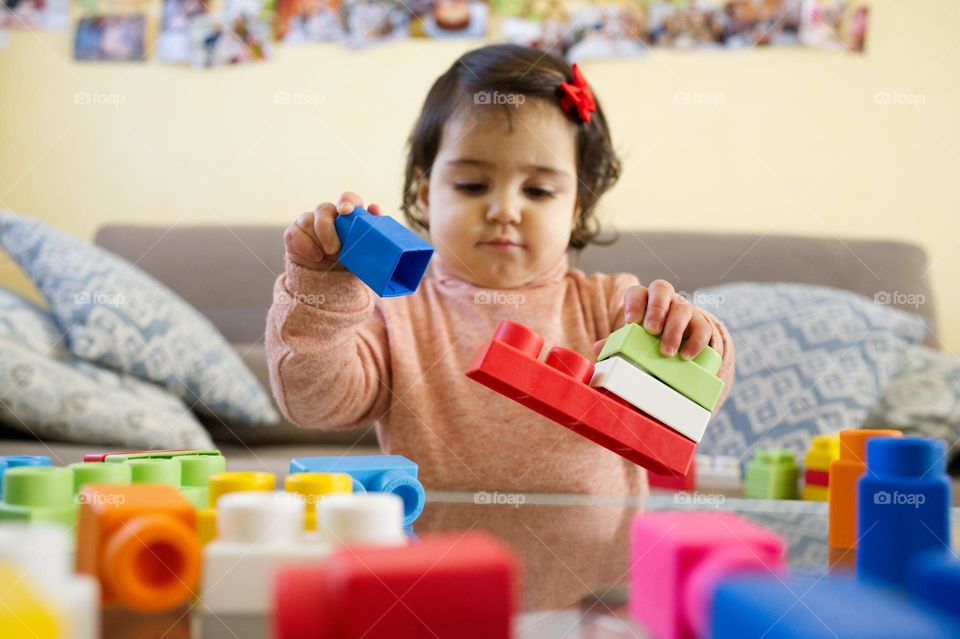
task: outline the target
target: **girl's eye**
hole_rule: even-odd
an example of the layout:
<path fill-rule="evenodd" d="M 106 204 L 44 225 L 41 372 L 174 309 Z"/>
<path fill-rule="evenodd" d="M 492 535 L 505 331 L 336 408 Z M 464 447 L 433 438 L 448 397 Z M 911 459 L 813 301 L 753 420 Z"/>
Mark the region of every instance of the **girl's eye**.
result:
<path fill-rule="evenodd" d="M 482 193 L 486 189 L 486 185 L 482 183 L 457 183 L 455 186 L 456 190 L 468 193 L 475 194 Z"/>
<path fill-rule="evenodd" d="M 530 196 L 536 199 L 541 199 L 550 198 L 554 197 L 554 192 L 538 187 L 528 187 L 525 192 Z"/>

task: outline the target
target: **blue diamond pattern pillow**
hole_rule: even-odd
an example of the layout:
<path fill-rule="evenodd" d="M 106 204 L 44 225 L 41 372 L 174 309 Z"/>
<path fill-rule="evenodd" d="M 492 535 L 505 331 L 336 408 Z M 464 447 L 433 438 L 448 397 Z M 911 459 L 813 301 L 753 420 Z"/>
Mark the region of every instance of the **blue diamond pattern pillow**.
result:
<path fill-rule="evenodd" d="M 99 366 L 71 354 L 65 347 L 53 319 L 46 311 L 8 291 L 0 288 L 0 422 L 45 440 L 75 441 L 90 445 L 120 446 L 134 450 L 150 448 L 210 448 L 212 443 L 207 432 L 181 400 L 160 387 L 130 375 Z"/>
<path fill-rule="evenodd" d="M 736 349 L 736 377 L 726 403 L 713 418 L 697 451 L 704 454 L 733 455 L 746 459 L 757 448 L 783 447 L 799 452 L 806 450 L 813 435 L 860 427 L 892 378 L 904 364 L 907 349 L 923 340 L 928 330 L 924 318 L 881 304 L 852 292 L 825 287 L 795 284 L 738 283 L 702 289 L 694 295 L 699 306 L 715 314 L 730 330 Z"/>
<path fill-rule="evenodd" d="M 77 356 L 162 385 L 195 409 L 232 422 L 266 424 L 279 420 L 267 394 L 218 331 L 207 319 L 158 281 L 123 259 L 98 247 L 86 244 L 38 221 L 8 212 L 0 212 L 0 246 L 29 276 L 46 299 L 59 330 L 63 332 L 68 349 Z"/>

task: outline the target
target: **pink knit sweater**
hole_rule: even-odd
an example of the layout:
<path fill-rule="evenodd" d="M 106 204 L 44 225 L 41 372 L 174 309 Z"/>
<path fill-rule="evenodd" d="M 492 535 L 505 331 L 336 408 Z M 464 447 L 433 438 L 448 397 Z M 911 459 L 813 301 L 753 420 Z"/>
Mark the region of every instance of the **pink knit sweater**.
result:
<path fill-rule="evenodd" d="M 378 440 L 384 452 L 405 455 L 419 464 L 421 480 L 427 489 L 640 494 L 647 490 L 644 469 L 467 378 L 464 373 L 478 347 L 491 338 L 499 320 L 509 319 L 527 325 L 544 338 L 546 348 L 561 344 L 593 359 L 593 344 L 624 324 L 624 291 L 639 281 L 632 275 L 585 274 L 569 267 L 566 256 L 541 277 L 521 289 L 495 290 L 481 288 L 451 275 L 436 255 L 432 263 L 432 277 L 426 277 L 414 295 L 380 300 L 348 271 L 313 272 L 286 260 L 286 272 L 277 279 L 266 328 L 266 348 L 272 389 L 283 415 L 302 427 L 327 429 L 350 428 L 376 420 Z M 733 380 L 734 347 L 726 329 L 712 316 L 723 336 L 725 353 L 719 375 L 725 382 L 724 398 Z"/>

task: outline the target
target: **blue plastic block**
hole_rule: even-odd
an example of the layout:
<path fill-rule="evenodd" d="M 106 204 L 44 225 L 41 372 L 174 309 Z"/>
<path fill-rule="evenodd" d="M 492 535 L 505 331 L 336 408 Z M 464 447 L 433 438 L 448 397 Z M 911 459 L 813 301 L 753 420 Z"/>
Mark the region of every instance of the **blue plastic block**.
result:
<path fill-rule="evenodd" d="M 406 295 L 415 292 L 426 270 L 434 251 L 433 247 L 389 216 L 371 214 L 358 205 L 349 215 L 338 215 L 334 222 L 341 244 L 338 261 L 381 297 L 390 297 Z"/>
<path fill-rule="evenodd" d="M 877 438 L 867 441 L 867 471 L 858 483 L 858 528 L 857 575 L 862 578 L 876 580 L 895 588 L 908 588 L 910 564 L 921 554 L 928 551 L 948 548 L 950 543 L 950 482 L 945 470 L 945 449 L 942 441 L 916 437 Z"/>
<path fill-rule="evenodd" d="M 3 483 L 2 478 L 4 473 L 7 469 L 22 466 L 52 466 L 49 456 L 29 455 L 13 455 L 11 456 L 0 456 L 0 500 L 3 496 Z"/>
<path fill-rule="evenodd" d="M 333 472 L 349 474 L 353 479 L 353 492 L 390 492 L 402 497 L 404 504 L 404 526 L 409 526 L 418 518 L 424 507 L 425 493 L 422 485 L 417 477 L 418 467 L 415 462 L 401 455 L 375 455 L 371 456 L 332 456 L 293 458 L 290 463 L 289 473 L 312 472 L 329 473 Z"/>
<path fill-rule="evenodd" d="M 960 623 L 947 615 L 918 605 L 905 596 L 893 591 L 843 577 L 803 576 L 778 577 L 769 575 L 756 574 L 728 578 L 720 582 L 715 592 L 711 612 L 711 638 L 716 639 L 902 639 L 910 638 L 943 639 L 960 637 Z"/>
<path fill-rule="evenodd" d="M 960 563 L 949 550 L 925 552 L 911 564 L 910 579 L 910 593 L 921 603 L 935 607 L 954 616 L 960 621 Z"/>

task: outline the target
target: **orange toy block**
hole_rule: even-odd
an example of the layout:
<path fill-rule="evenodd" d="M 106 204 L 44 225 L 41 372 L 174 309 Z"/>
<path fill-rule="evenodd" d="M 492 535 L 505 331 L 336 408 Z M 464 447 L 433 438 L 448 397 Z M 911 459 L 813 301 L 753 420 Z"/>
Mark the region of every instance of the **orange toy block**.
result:
<path fill-rule="evenodd" d="M 857 533 L 857 482 L 866 471 L 866 440 L 876 437 L 899 437 L 903 435 L 900 431 L 885 429 L 849 429 L 840 432 L 840 458 L 830 463 L 829 478 L 829 529 L 828 536 L 829 546 L 833 548 L 852 549 L 856 547 Z"/>
<path fill-rule="evenodd" d="M 202 562 L 201 547 L 196 530 L 196 509 L 174 487 L 160 484 L 135 484 L 131 485 L 87 485 L 80 491 L 76 563 L 78 572 L 93 575 L 100 581 L 104 605 L 117 604 L 142 612 L 159 612 L 172 609 L 189 601 L 196 591 Z"/>

